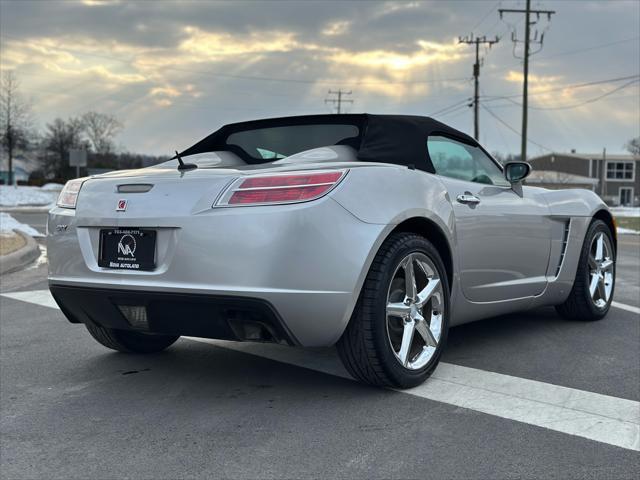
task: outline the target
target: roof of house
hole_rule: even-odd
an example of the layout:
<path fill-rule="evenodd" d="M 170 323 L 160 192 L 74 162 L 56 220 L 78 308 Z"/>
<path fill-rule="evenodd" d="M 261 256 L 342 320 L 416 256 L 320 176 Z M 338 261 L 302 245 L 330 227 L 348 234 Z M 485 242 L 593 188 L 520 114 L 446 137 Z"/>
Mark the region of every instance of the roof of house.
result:
<path fill-rule="evenodd" d="M 600 181 L 597 179 L 579 175 L 556 171 L 540 170 L 533 170 L 526 180 L 526 183 L 531 184 L 555 184 L 578 185 L 597 185 Z"/>
<path fill-rule="evenodd" d="M 531 158 L 528 160 L 531 162 L 541 158 L 545 158 L 550 156 L 565 157 L 587 160 L 595 159 L 600 160 L 604 157 L 602 152 L 596 153 L 576 153 L 556 152 L 552 152 L 546 154 Z M 611 154 L 607 153 L 604 158 L 608 161 L 628 161 L 633 160 L 640 161 L 640 156 L 631 154 Z"/>

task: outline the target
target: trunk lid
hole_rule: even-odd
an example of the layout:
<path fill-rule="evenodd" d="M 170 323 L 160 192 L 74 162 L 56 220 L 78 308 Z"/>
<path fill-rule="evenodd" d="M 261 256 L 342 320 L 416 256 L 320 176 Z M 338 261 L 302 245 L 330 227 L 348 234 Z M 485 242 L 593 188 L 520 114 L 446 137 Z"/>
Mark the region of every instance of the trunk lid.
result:
<path fill-rule="evenodd" d="M 338 162 L 323 163 L 288 164 L 271 162 L 259 165 L 248 165 L 231 168 L 201 168 L 185 171 L 179 171 L 175 168 L 149 168 L 114 172 L 93 177 L 86 181 L 80 192 L 76 209 L 77 218 L 101 220 L 116 225 L 110 219 L 158 218 L 165 219 L 195 214 L 210 209 L 229 184 L 240 177 L 260 173 L 273 173 L 353 167 L 353 164 Z M 119 209 L 121 201 L 125 201 L 125 209 Z"/>

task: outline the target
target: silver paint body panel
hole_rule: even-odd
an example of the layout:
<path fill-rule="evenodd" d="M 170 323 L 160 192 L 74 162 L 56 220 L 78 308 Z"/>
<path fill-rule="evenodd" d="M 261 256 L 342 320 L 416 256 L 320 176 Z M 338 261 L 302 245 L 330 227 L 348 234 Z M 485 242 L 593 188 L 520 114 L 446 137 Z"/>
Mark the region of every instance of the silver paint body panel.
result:
<path fill-rule="evenodd" d="M 349 147 L 324 147 L 322 152 L 304 152 L 304 162 L 281 161 L 259 166 L 239 166 L 232 154 L 221 155 L 223 167 L 205 168 L 179 173 L 170 161 L 161 167 L 103 175 L 89 179 L 80 192 L 77 210 L 52 208 L 48 221 L 49 281 L 53 284 L 104 288 L 242 296 L 263 299 L 271 303 L 301 346 L 326 346 L 337 342 L 349 321 L 371 262 L 384 240 L 403 221 L 415 218 L 427 219 L 441 230 L 452 251 L 452 325 L 542 305 L 562 303 L 571 289 L 584 236 L 593 215 L 607 206 L 593 193 L 585 190 L 549 191 L 531 186 L 513 189 L 455 180 L 395 165 L 355 162 Z M 343 181 L 326 196 L 311 202 L 287 205 L 211 208 L 228 184 L 242 176 L 258 172 L 276 172 L 344 168 L 349 170 Z M 107 270 L 98 266 L 99 229 L 111 227 L 140 227 L 157 229 L 157 268 L 151 272 Z M 149 182 L 154 187 L 146 193 L 118 193 L 118 185 Z M 457 203 L 456 196 L 467 191 L 481 199 L 475 206 Z M 126 212 L 115 211 L 118 199 L 128 200 Z M 55 228 L 59 225 L 69 225 L 64 231 Z"/>

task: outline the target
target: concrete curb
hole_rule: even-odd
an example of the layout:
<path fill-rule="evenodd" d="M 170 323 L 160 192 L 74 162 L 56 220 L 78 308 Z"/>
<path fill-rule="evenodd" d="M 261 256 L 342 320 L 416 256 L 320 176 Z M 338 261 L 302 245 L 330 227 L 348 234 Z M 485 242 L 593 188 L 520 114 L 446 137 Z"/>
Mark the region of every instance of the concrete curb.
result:
<path fill-rule="evenodd" d="M 30 236 L 18 230 L 14 230 L 15 233 L 23 237 L 26 241 L 26 245 L 16 251 L 0 257 L 0 275 L 2 275 L 22 269 L 38 258 L 40 254 L 40 250 L 37 242 Z"/>
<path fill-rule="evenodd" d="M 51 210 L 52 206 L 50 205 L 46 205 L 44 206 L 18 206 L 12 207 L 6 206 L 0 207 L 0 212 L 13 213 L 47 213 Z"/>

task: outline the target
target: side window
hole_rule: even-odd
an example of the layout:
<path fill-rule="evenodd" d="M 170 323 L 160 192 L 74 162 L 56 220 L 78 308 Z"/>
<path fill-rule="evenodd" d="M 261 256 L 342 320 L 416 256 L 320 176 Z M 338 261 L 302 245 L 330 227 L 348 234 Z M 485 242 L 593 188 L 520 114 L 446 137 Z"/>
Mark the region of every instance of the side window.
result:
<path fill-rule="evenodd" d="M 259 153 L 262 159 L 266 159 L 273 160 L 285 158 L 285 156 L 279 153 L 271 151 L 267 149 L 256 147 L 257 152 Z"/>
<path fill-rule="evenodd" d="M 485 184 L 505 186 L 509 185 L 498 166 L 479 148 L 441 136 L 429 136 L 427 140 L 427 149 L 435 170 L 436 174 L 462 180 Z"/>

